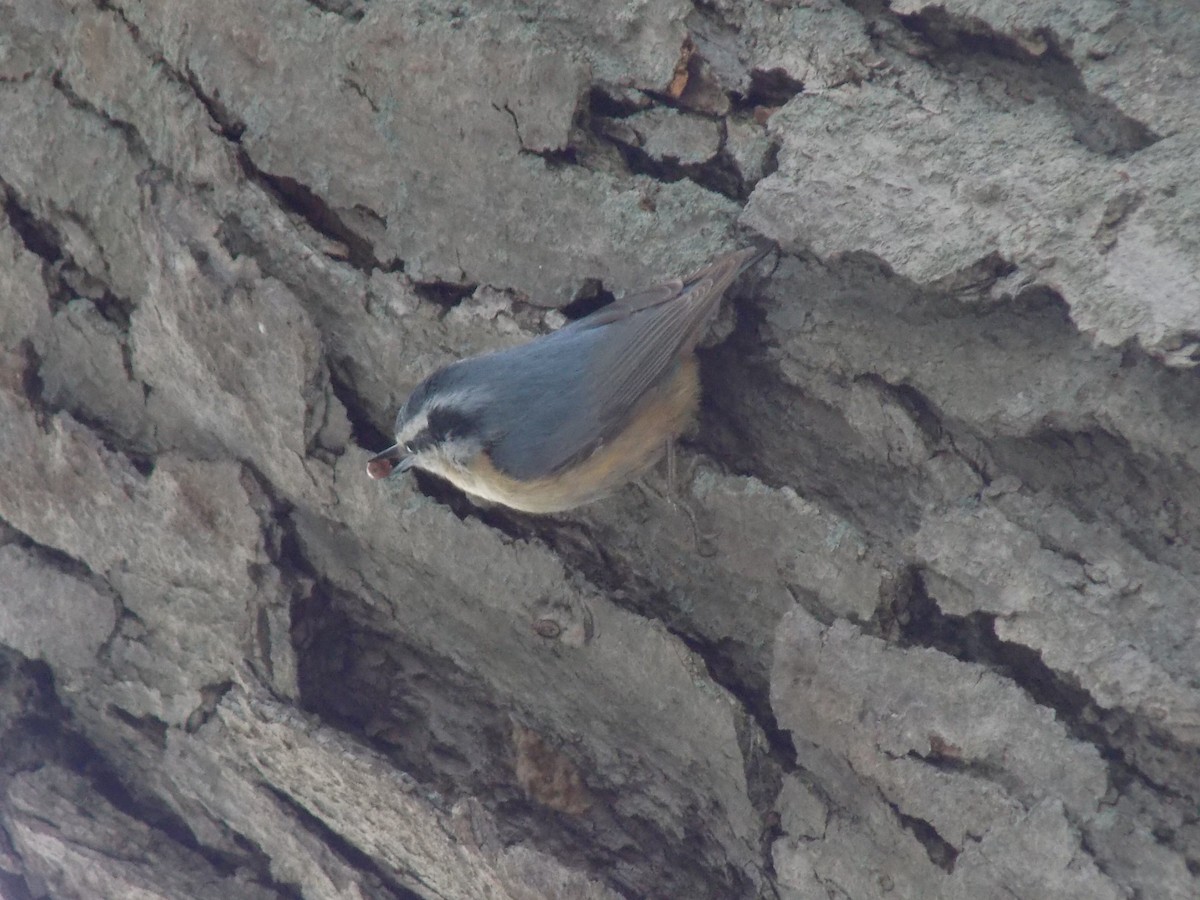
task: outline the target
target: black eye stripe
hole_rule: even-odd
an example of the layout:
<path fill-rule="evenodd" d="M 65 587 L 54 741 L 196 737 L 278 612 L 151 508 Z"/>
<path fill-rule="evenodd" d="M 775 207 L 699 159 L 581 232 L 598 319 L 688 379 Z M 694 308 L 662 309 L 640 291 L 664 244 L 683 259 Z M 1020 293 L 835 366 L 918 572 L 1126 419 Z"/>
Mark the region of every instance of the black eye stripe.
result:
<path fill-rule="evenodd" d="M 405 449 L 407 453 L 412 454 L 418 453 L 436 443 L 435 439 L 430 433 L 428 429 L 421 432 L 405 443 Z"/>
<path fill-rule="evenodd" d="M 439 408 L 432 409 L 428 417 L 428 430 L 434 441 L 442 441 L 455 436 L 461 436 L 472 433 L 474 427 L 474 421 L 472 417 L 456 409 Z"/>

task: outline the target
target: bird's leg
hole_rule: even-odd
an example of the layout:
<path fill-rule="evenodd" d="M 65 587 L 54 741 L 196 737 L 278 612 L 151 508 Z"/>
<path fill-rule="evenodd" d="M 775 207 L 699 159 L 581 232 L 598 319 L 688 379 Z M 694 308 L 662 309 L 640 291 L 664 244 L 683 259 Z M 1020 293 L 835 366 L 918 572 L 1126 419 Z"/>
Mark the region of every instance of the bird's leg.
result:
<path fill-rule="evenodd" d="M 696 511 L 688 499 L 683 497 L 679 487 L 676 448 L 673 440 L 667 440 L 665 447 L 666 491 L 661 493 L 643 480 L 637 483 L 668 503 L 674 508 L 683 512 L 689 520 L 693 533 L 694 543 L 697 553 L 704 557 L 716 556 L 717 549 L 712 535 L 706 534 L 701 530 Z"/>
<path fill-rule="evenodd" d="M 668 496 L 675 497 L 678 489 L 676 462 L 675 442 L 669 439 L 666 443 L 666 472 Z"/>

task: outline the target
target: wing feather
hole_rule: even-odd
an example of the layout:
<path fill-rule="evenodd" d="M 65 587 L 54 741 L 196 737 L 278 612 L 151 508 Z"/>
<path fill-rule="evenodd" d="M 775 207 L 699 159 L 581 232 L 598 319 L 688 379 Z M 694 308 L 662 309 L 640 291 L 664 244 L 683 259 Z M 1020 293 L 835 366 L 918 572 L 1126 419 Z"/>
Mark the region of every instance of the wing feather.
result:
<path fill-rule="evenodd" d="M 544 381 L 526 391 L 527 401 L 539 404 L 536 419 L 541 427 L 513 430 L 491 448 L 492 463 L 507 474 L 524 479 L 551 475 L 582 459 L 617 434 L 646 392 L 672 374 L 682 354 L 691 351 L 703 335 L 718 308 L 722 295 L 736 276 L 768 251 L 752 249 L 727 254 L 685 279 L 667 282 L 626 296 L 595 313 L 535 342 L 540 358 L 548 360 L 563 355 L 555 369 L 556 381 L 548 384 Z"/>

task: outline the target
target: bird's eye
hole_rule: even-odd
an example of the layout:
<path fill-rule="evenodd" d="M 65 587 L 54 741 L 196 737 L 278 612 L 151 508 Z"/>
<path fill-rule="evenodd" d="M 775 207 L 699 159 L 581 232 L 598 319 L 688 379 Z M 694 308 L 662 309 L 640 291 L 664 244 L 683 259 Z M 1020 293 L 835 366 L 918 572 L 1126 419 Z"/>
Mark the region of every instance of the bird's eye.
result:
<path fill-rule="evenodd" d="M 406 453 L 410 455 L 415 455 L 416 451 L 412 442 L 406 443 L 404 448 Z"/>

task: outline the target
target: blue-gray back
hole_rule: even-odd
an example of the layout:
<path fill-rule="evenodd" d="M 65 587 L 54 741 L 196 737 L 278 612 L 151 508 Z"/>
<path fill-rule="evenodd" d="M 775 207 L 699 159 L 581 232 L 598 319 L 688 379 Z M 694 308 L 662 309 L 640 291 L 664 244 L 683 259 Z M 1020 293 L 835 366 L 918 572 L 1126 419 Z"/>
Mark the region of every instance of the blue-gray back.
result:
<path fill-rule="evenodd" d="M 459 392 L 465 388 L 486 400 L 472 411 L 472 425 L 481 431 L 495 467 L 515 478 L 526 480 L 552 475 L 582 458 L 618 433 L 647 391 L 673 375 L 683 354 L 691 351 L 705 331 L 730 281 L 767 251 L 743 250 L 724 256 L 684 280 L 670 282 L 629 295 L 587 317 L 524 345 L 455 363 L 435 375 L 416 392 Z M 421 402 L 416 393 L 405 407 Z"/>

